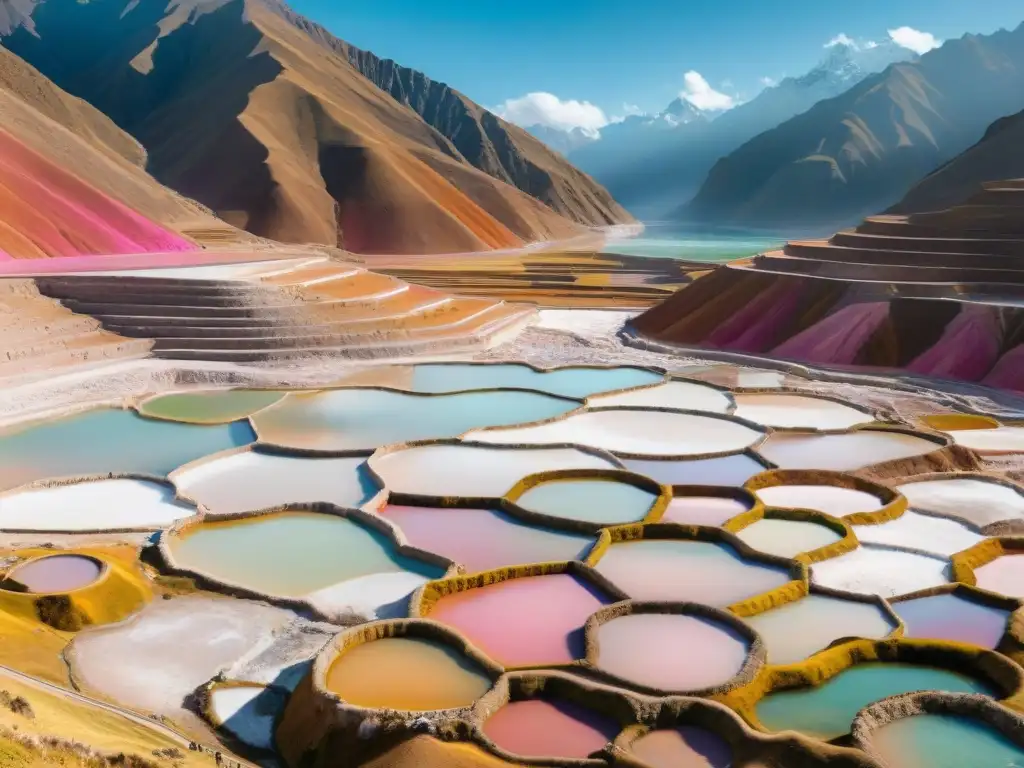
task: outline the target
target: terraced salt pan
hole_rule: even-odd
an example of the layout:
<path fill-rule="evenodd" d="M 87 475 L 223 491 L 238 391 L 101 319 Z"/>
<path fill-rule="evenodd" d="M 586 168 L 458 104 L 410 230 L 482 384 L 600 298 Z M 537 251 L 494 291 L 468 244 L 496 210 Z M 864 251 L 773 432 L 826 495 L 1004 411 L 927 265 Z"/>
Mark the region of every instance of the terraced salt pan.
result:
<path fill-rule="evenodd" d="M 540 699 L 509 702 L 483 723 L 483 733 L 501 748 L 515 755 L 537 758 L 550 757 L 582 759 L 600 750 L 616 736 L 621 728 L 617 722 L 606 716 L 565 701 L 548 701 Z"/>
<path fill-rule="evenodd" d="M 452 496 L 499 498 L 508 492 L 523 477 L 542 472 L 565 469 L 614 469 L 619 467 L 612 461 L 574 448 L 503 449 L 485 448 L 464 445 L 430 445 L 413 447 L 370 458 L 369 465 L 379 474 L 387 488 L 393 492 L 439 497 Z"/>
<path fill-rule="evenodd" d="M 1010 597 L 1024 598 L 1024 555 L 1018 554 L 1007 554 L 981 566 L 973 568 L 976 579 L 976 585 L 980 588 Z"/>
<path fill-rule="evenodd" d="M 1024 519 L 1024 496 L 1015 489 L 990 480 L 978 478 L 952 478 L 909 483 L 896 487 L 908 500 L 911 507 L 959 518 L 970 522 L 979 527 L 1006 520 Z"/>
<path fill-rule="evenodd" d="M 749 509 L 747 504 L 735 499 L 712 497 L 690 496 L 680 496 L 672 499 L 662 517 L 662 522 L 684 524 L 689 525 L 720 526 L 734 517 L 745 512 Z"/>
<path fill-rule="evenodd" d="M 602 479 L 584 480 L 558 480 L 542 483 L 527 490 L 517 501 L 517 505 L 524 509 L 551 517 L 567 520 L 588 522 L 603 525 L 612 525 L 639 522 L 645 518 L 659 497 L 654 494 L 628 483 Z"/>
<path fill-rule="evenodd" d="M 253 451 L 243 451 L 211 458 L 207 461 L 195 463 L 174 473 L 172 477 L 180 492 L 215 512 L 225 514 L 257 510 L 292 503 L 330 502 L 345 507 L 361 507 L 380 491 L 366 470 L 364 458 L 297 457 Z"/>
<path fill-rule="evenodd" d="M 740 451 L 758 442 L 764 434 L 742 424 L 724 418 L 669 412 L 610 409 L 576 414 L 547 424 L 525 427 L 473 431 L 467 434 L 467 439 L 496 444 L 577 444 L 640 457 L 679 457 Z"/>
<path fill-rule="evenodd" d="M 292 448 L 327 450 L 371 450 L 381 445 L 426 439 L 455 437 L 475 427 L 499 426 L 545 420 L 578 408 L 579 402 L 538 393 L 513 391 L 472 392 L 433 397 L 426 397 L 391 391 L 367 389 L 344 389 L 325 392 L 291 394 L 278 404 L 253 416 L 253 421 L 262 441 Z"/>
<path fill-rule="evenodd" d="M 682 726 L 677 728 L 653 730 L 633 742 L 628 748 L 631 753 L 652 768 L 729 768 L 732 764 L 732 751 L 727 742 L 713 732 L 693 726 Z"/>
<path fill-rule="evenodd" d="M 1004 426 L 994 429 L 978 429 L 953 431 L 947 432 L 958 445 L 964 446 L 982 454 L 999 454 L 1024 452 L 1024 427 L 1010 427 Z"/>
<path fill-rule="evenodd" d="M 175 393 L 149 398 L 139 406 L 140 412 L 147 416 L 192 423 L 225 423 L 245 418 L 259 410 L 275 403 L 284 397 L 286 393 L 282 391 L 262 390 L 206 390 L 202 391 Z"/>
<path fill-rule="evenodd" d="M 801 395 L 787 394 L 751 394 L 737 393 L 735 415 L 756 423 L 777 428 L 793 428 L 827 430 L 837 430 L 848 429 L 854 426 L 873 422 L 875 418 L 863 411 L 834 401 Z"/>
<path fill-rule="evenodd" d="M 663 375 L 642 369 L 629 367 L 598 369 L 571 367 L 555 369 L 549 372 L 538 372 L 527 366 L 518 364 L 449 365 L 423 364 L 415 367 L 413 382 L 413 391 L 437 393 L 476 389 L 507 388 L 531 389 L 574 398 L 584 398 L 595 394 L 657 383 L 664 379 Z"/>
<path fill-rule="evenodd" d="M 601 557 L 595 569 L 634 599 L 648 601 L 696 602 L 717 607 L 723 607 L 772 590 L 790 581 L 791 577 L 786 569 L 744 560 L 730 548 L 713 542 L 678 540 L 644 539 L 614 543 Z"/>
<path fill-rule="evenodd" d="M 923 690 L 932 690 L 991 695 L 992 691 L 982 682 L 953 671 L 925 666 L 888 662 L 859 664 L 842 672 L 818 686 L 782 691 L 768 695 L 757 704 L 756 712 L 763 725 L 771 731 L 794 730 L 824 740 L 831 740 L 847 733 L 857 712 L 869 704 L 894 695 Z"/>
<path fill-rule="evenodd" d="M 824 485 L 780 485 L 759 489 L 753 492 L 767 505 L 784 508 L 797 508 L 817 510 L 836 517 L 844 517 L 848 515 L 879 510 L 885 505 L 877 496 L 860 490 Z"/>
<path fill-rule="evenodd" d="M 766 644 L 769 664 L 784 665 L 799 662 L 824 649 L 837 640 L 849 637 L 881 639 L 892 633 L 897 625 L 876 603 L 862 602 L 815 594 L 811 594 L 801 599 L 753 616 L 743 618 L 744 622 L 758 633 Z"/>
<path fill-rule="evenodd" d="M 286 702 L 285 695 L 273 689 L 253 686 L 231 687 L 217 686 L 211 693 L 211 709 L 222 723 L 222 727 L 231 733 L 244 743 L 257 749 L 274 750 L 274 732 L 276 719 Z"/>
<path fill-rule="evenodd" d="M 983 768 L 1017 768 L 1024 765 L 1024 749 L 995 729 L 982 721 L 953 715 L 935 714 L 919 714 L 892 722 L 873 732 L 870 737 L 873 746 L 889 768 L 963 768 L 968 765 Z"/>
<path fill-rule="evenodd" d="M 789 558 L 804 552 L 809 552 L 832 544 L 843 538 L 839 533 L 819 523 L 778 519 L 762 519 L 736 533 L 738 537 L 755 550 L 769 554 Z"/>
<path fill-rule="evenodd" d="M 295 616 L 290 612 L 254 602 L 224 598 L 188 595 L 152 602 L 128 621 L 78 634 L 72 642 L 67 655 L 75 677 L 85 688 L 137 711 L 159 713 L 187 723 L 193 717 L 181 704 L 198 687 L 235 662 L 269 641 L 272 633 L 284 627 Z"/>
<path fill-rule="evenodd" d="M 138 529 L 161 529 L 196 513 L 195 507 L 176 501 L 172 487 L 149 481 L 132 479 L 104 479 L 52 487 L 28 489 L 0 497 L 0 529 L 44 531 L 80 531 Z"/>
<path fill-rule="evenodd" d="M 442 569 L 394 553 L 392 544 L 381 534 L 343 517 L 316 513 L 286 512 L 227 522 L 206 522 L 182 535 L 169 536 L 167 542 L 175 562 L 179 567 L 211 576 L 223 582 L 272 596 L 307 599 L 328 615 L 339 616 L 350 612 L 375 618 L 379 611 L 404 613 L 404 599 L 421 584 L 442 574 Z"/>
<path fill-rule="evenodd" d="M 717 413 L 726 413 L 732 408 L 732 403 L 726 394 L 712 387 L 691 382 L 679 381 L 671 381 L 652 387 L 625 392 L 597 395 L 590 397 L 587 404 L 593 407 L 653 407 L 712 412 Z"/>
<path fill-rule="evenodd" d="M 582 559 L 595 542 L 595 537 L 547 529 L 523 524 L 504 513 L 485 509 L 430 508 L 387 505 L 378 514 L 397 525 L 413 546 L 441 555 L 464 566 L 471 573 L 514 565 Z"/>
<path fill-rule="evenodd" d="M 865 545 L 857 549 L 841 556 L 813 564 L 811 568 L 812 582 L 829 588 L 861 594 L 876 594 L 886 597 L 894 597 L 949 583 L 949 564 L 947 559 Z"/>
<path fill-rule="evenodd" d="M 741 487 L 752 477 L 765 471 L 766 467 L 751 456 L 745 453 L 706 459 L 676 460 L 653 460 L 623 459 L 626 468 L 633 472 L 647 476 L 661 484 L 670 485 L 707 485 L 733 487 Z"/>
<path fill-rule="evenodd" d="M 745 639 L 729 627 L 699 617 L 674 614 L 647 614 L 637 613 L 619 617 L 600 625 L 597 636 L 599 649 L 597 664 L 598 668 L 621 679 L 650 688 L 680 693 L 695 692 L 725 684 L 740 672 L 749 651 L 749 646 Z"/>
<path fill-rule="evenodd" d="M 11 488 L 45 478 L 115 473 L 166 475 L 177 467 L 201 457 L 250 443 L 256 438 L 247 422 L 235 422 L 226 425 L 202 426 L 147 419 L 130 410 L 100 409 L 55 421 L 9 431 L 0 436 L 0 489 Z"/>
<path fill-rule="evenodd" d="M 1009 611 L 979 603 L 957 594 L 939 594 L 892 603 L 892 607 L 904 622 L 906 637 L 924 639 L 936 639 L 967 643 L 991 649 L 996 647 L 1005 633 L 1010 615 Z"/>
<path fill-rule="evenodd" d="M 921 514 L 908 510 L 898 518 L 878 525 L 860 525 L 853 527 L 861 543 L 882 544 L 910 548 L 942 556 L 948 556 L 971 547 L 985 538 L 956 521 Z"/>
<path fill-rule="evenodd" d="M 879 430 L 864 430 L 845 434 L 829 435 L 808 435 L 777 433 L 770 436 L 758 449 L 759 453 L 782 469 L 817 469 L 839 471 L 852 471 L 877 464 L 924 455 L 940 449 L 942 445 L 923 438 L 899 432 Z"/>
<path fill-rule="evenodd" d="M 393 709 L 407 711 L 432 711 L 470 706 L 491 688 L 491 681 L 479 666 L 446 645 L 416 637 L 393 637 L 360 644 L 344 651 L 328 669 L 327 688 L 349 703 L 360 707 Z"/>

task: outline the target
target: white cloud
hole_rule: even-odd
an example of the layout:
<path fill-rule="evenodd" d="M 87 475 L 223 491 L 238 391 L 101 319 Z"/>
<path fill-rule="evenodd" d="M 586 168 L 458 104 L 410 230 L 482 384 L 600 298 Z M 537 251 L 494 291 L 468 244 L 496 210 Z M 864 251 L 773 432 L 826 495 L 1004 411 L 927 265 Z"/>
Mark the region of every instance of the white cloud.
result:
<path fill-rule="evenodd" d="M 920 55 L 939 47 L 943 43 L 930 33 L 920 31 L 907 26 L 895 29 L 888 30 L 889 35 L 893 42 Z"/>
<path fill-rule="evenodd" d="M 778 81 L 772 77 L 764 76 L 759 79 L 760 84 L 767 88 L 777 86 Z"/>
<path fill-rule="evenodd" d="M 610 122 L 613 123 L 622 123 L 627 117 L 634 116 L 638 116 L 646 114 L 639 106 L 635 104 L 623 103 L 621 107 L 621 114 L 618 114 L 611 117 Z"/>
<path fill-rule="evenodd" d="M 545 92 L 532 92 L 521 97 L 507 100 L 491 110 L 498 116 L 523 127 L 527 127 L 539 124 L 566 131 L 577 128 L 594 137 L 599 136 L 599 129 L 608 124 L 609 120 L 601 108 L 587 101 L 563 100 L 553 94 Z"/>
<path fill-rule="evenodd" d="M 684 88 L 679 95 L 694 106 L 700 109 L 708 111 L 719 111 L 731 109 L 736 104 L 736 100 L 730 95 L 714 90 L 705 78 L 698 72 L 691 70 L 684 74 Z"/>
<path fill-rule="evenodd" d="M 839 45 L 843 45 L 855 48 L 859 47 L 855 41 L 844 33 L 840 33 L 823 46 L 826 48 L 830 48 Z"/>

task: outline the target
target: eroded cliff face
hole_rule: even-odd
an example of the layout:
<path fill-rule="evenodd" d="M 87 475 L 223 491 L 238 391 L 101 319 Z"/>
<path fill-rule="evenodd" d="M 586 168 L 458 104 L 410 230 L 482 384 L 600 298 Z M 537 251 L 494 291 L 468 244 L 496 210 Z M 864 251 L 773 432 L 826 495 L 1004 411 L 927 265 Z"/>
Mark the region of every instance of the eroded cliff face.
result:
<path fill-rule="evenodd" d="M 43 0 L 3 39 L 6 46 L 33 63 L 62 87 L 100 108 L 147 149 L 149 171 L 166 185 L 209 206 L 225 220 L 258 235 L 284 241 L 324 243 L 366 253 L 465 252 L 575 235 L 582 231 L 577 222 L 603 224 L 627 218 L 598 186 L 560 159 L 547 176 L 525 160 L 515 140 L 489 141 L 491 149 L 467 156 L 423 115 L 363 74 L 351 61 L 381 62 L 369 54 L 358 55 L 345 44 L 272 0 L 183 0 L 143 3 L 132 0 Z M 453 91 L 414 72 L 380 64 L 380 71 L 394 72 L 393 82 L 409 84 L 403 93 L 443 128 L 461 136 L 472 132 L 462 124 L 446 123 L 439 117 Z M 512 135 L 480 107 L 464 99 L 466 115 L 475 115 L 481 127 L 494 120 L 497 137 Z M 503 169 L 503 162 L 535 186 L 524 192 Z"/>

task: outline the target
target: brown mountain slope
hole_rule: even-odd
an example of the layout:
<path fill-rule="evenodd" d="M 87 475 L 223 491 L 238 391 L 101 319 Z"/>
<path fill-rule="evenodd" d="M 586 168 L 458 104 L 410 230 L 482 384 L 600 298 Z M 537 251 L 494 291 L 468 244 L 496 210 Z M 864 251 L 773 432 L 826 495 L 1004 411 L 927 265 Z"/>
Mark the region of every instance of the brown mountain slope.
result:
<path fill-rule="evenodd" d="M 902 201 L 891 209 L 890 213 L 912 213 L 944 209 L 963 201 L 976 192 L 981 184 L 1008 178 L 1024 178 L 1024 111 L 1001 119 L 992 124 L 982 140 L 923 179 L 909 191 Z"/>
<path fill-rule="evenodd" d="M 363 76 L 340 51 L 345 46 L 275 5 L 259 0 L 183 0 L 171 3 L 124 0 L 44 0 L 31 11 L 35 34 L 22 27 L 7 36 L 4 43 L 67 89 L 93 103 L 141 141 L 149 152 L 149 170 L 162 182 L 210 206 L 224 218 L 257 234 L 286 241 L 325 243 L 363 252 L 444 252 L 477 250 L 577 234 L 578 226 L 520 190 L 480 170 L 439 130 Z M 569 186 L 565 194 L 578 201 L 597 200 L 604 191 L 580 174 L 580 188 Z M 626 215 L 607 206 L 589 212 L 588 224 L 625 219 Z M 95 35 L 78 34 L 84 28 L 97 31 Z"/>
<path fill-rule="evenodd" d="M 162 186 L 145 171 L 146 152 L 138 142 L 119 128 L 105 115 L 87 103 L 63 91 L 33 68 L 7 50 L 0 48 L 0 128 L 62 169 L 73 174 L 98 191 L 127 205 L 153 221 L 200 238 L 207 232 L 217 232 L 223 237 L 230 229 L 201 206 Z M 236 232 L 236 237 L 245 238 L 244 233 Z"/>
<path fill-rule="evenodd" d="M 762 134 L 719 161 L 682 215 L 690 220 L 729 222 L 768 226 L 798 225 L 831 226 L 844 224 L 895 204 L 915 182 L 979 140 L 991 122 L 1024 107 L 1024 28 L 1002 31 L 986 36 L 970 35 L 948 42 L 914 62 L 898 64 Z"/>

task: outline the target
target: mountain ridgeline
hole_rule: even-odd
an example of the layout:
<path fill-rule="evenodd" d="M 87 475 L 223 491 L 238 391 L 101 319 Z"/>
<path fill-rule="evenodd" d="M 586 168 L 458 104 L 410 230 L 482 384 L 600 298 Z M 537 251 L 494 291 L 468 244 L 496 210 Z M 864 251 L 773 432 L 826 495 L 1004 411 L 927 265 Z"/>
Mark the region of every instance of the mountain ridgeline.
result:
<path fill-rule="evenodd" d="M 148 170 L 162 183 L 210 207 L 226 221 L 258 235 L 284 241 L 327 243 L 360 252 L 457 252 L 518 245 L 522 242 L 576 235 L 585 226 L 626 222 L 632 219 L 603 188 L 523 130 L 505 123 L 448 86 L 343 42 L 275 0 L 90 0 L 1 0 L 3 46 L 32 64 L 59 86 L 93 104 L 146 147 Z"/>

